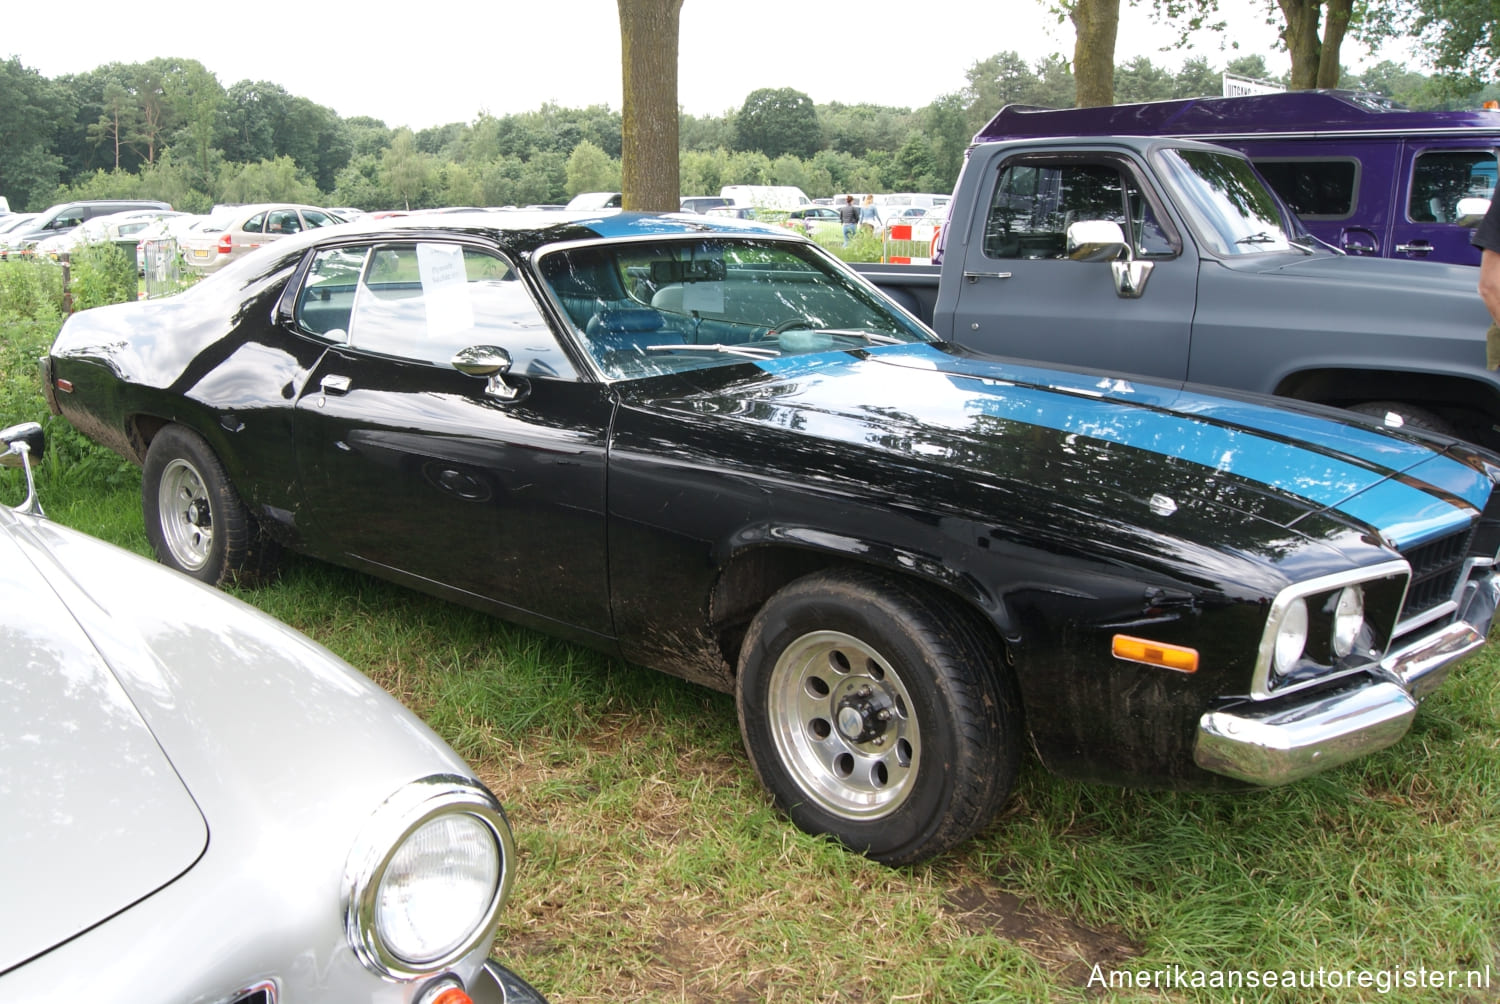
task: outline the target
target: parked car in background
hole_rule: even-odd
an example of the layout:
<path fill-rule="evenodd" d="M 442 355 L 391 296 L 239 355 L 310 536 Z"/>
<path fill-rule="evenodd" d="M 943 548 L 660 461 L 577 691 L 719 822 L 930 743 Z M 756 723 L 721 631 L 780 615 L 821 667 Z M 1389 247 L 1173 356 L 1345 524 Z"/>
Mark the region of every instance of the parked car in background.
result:
<path fill-rule="evenodd" d="M 622 203 L 622 192 L 585 192 L 576 195 L 570 199 L 565 208 L 573 210 L 592 210 L 610 208 L 619 208 Z"/>
<path fill-rule="evenodd" d="M 1183 788 L 1281 784 L 1394 743 L 1457 661 L 1484 646 L 1500 591 L 1494 565 L 1500 538 L 1499 458 L 1445 438 L 1389 429 L 1367 416 L 1083 368 L 1045 367 L 947 345 L 818 245 L 783 229 L 693 215 L 510 212 L 381 220 L 297 236 L 256 252 L 170 300 L 95 308 L 69 317 L 42 365 L 48 404 L 90 437 L 140 464 L 147 535 L 159 560 L 211 584 L 266 570 L 285 547 L 428 591 L 735 695 L 746 750 L 757 774 L 797 825 L 890 863 L 915 862 L 966 840 L 1003 807 L 1024 754 L 1074 778 Z"/>
<path fill-rule="evenodd" d="M 137 209 L 171 211 L 171 205 L 165 202 L 149 200 L 82 200 L 54 205 L 41 213 L 26 225 L 0 236 L 0 260 L 12 257 L 28 257 L 41 240 L 66 233 L 89 219 Z"/>
<path fill-rule="evenodd" d="M 680 200 L 680 207 L 683 211 L 701 213 L 709 209 L 730 205 L 730 200 L 722 196 L 683 196 Z"/>
<path fill-rule="evenodd" d="M 829 207 L 810 206 L 792 210 L 787 214 L 783 225 L 806 235 L 814 237 L 821 235 L 842 236 L 842 227 L 837 210 Z"/>
<path fill-rule="evenodd" d="M 124 212 L 93 218 L 70 231 L 41 241 L 34 247 L 36 256 L 56 260 L 84 244 L 109 243 L 116 245 L 133 257 L 142 232 L 160 221 L 190 214 L 161 210 L 131 210 Z"/>
<path fill-rule="evenodd" d="M 43 518 L 30 468 L 44 449 L 42 428 L 31 423 L 0 431 L 0 465 L 24 468 L 26 498 L 18 507 L 0 506 L 0 689 L 0 788 L 6 799 L 0 818 L 0 999 L 8 1001 L 149 999 L 244 1004 L 304 1001 L 541 1003 L 538 992 L 488 956 L 517 862 L 511 831 L 499 802 L 445 743 L 394 699 L 326 650 L 279 622 L 197 581 Z"/>
<path fill-rule="evenodd" d="M 760 214 L 756 207 L 748 205 L 731 205 L 705 209 L 703 215 L 725 219 L 756 220 Z"/>
<path fill-rule="evenodd" d="M 210 218 L 182 237 L 181 245 L 185 262 L 199 271 L 212 271 L 253 250 L 293 233 L 341 223 L 341 219 L 325 210 L 313 206 L 294 204 L 257 204 L 229 207 L 215 211 Z"/>
<path fill-rule="evenodd" d="M 33 213 L 13 213 L 5 216 L 0 216 L 0 236 L 25 226 L 38 215 Z"/>
<path fill-rule="evenodd" d="M 349 222 L 356 220 L 367 214 L 362 210 L 350 207 L 336 207 L 328 210 L 328 212 L 337 217 L 342 221 Z"/>

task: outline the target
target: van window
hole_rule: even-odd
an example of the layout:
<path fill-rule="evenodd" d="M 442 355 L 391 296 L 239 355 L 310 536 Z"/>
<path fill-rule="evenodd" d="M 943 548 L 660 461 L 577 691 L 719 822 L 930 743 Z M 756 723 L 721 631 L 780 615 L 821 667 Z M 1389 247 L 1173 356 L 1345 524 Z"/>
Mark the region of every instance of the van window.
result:
<path fill-rule="evenodd" d="M 1276 159 L 1254 158 L 1253 163 L 1272 188 L 1297 215 L 1305 219 L 1341 220 L 1352 215 L 1356 205 L 1360 177 L 1359 162 L 1355 159 Z"/>
<path fill-rule="evenodd" d="M 1496 169 L 1496 158 L 1493 152 L 1468 150 L 1464 151 L 1438 151 L 1423 153 L 1416 158 L 1407 215 L 1411 221 L 1422 222 L 1456 223 L 1459 219 L 1458 200 L 1471 197 L 1489 198 L 1491 191 L 1474 191 L 1476 178 L 1493 177 Z"/>

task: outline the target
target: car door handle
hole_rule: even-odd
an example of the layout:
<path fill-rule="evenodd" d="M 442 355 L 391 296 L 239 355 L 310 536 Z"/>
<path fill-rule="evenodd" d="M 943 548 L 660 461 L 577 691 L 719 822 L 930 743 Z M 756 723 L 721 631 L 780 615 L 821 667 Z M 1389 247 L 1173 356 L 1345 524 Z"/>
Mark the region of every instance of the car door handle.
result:
<path fill-rule="evenodd" d="M 964 271 L 963 276 L 968 282 L 974 283 L 982 278 L 1007 279 L 1012 277 L 1012 272 L 982 272 Z"/>
<path fill-rule="evenodd" d="M 1395 251 L 1399 253 L 1430 254 L 1434 249 L 1430 242 L 1423 240 L 1419 240 L 1409 244 L 1404 244 L 1396 246 Z"/>
<path fill-rule="evenodd" d="M 344 395 L 348 393 L 352 382 L 347 376 L 339 375 L 325 375 L 320 382 L 320 388 L 326 394 Z"/>

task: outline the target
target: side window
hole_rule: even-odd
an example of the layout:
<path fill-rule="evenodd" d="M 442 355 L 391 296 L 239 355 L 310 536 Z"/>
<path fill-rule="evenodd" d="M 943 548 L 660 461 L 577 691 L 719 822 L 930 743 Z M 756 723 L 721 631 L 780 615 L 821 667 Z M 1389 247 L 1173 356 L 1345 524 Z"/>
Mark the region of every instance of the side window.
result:
<path fill-rule="evenodd" d="M 1132 177 L 1119 166 L 1108 164 L 1012 162 L 1001 168 L 987 214 L 983 246 L 986 256 L 997 259 L 1061 259 L 1067 256 L 1066 234 L 1070 224 L 1087 220 L 1106 220 L 1119 224 L 1138 255 L 1169 255 L 1175 252 L 1153 209 Z"/>
<path fill-rule="evenodd" d="M 500 346 L 511 355 L 513 374 L 576 380 L 576 373 L 522 281 L 507 261 L 494 255 L 456 244 L 431 243 L 374 246 L 366 257 L 354 299 L 348 331 L 351 347 L 426 363 L 447 365 L 460 349 L 478 345 Z"/>
<path fill-rule="evenodd" d="M 243 232 L 256 233 L 262 233 L 265 229 L 265 213 L 261 213 L 253 216 L 245 222 L 242 228 Z"/>
<path fill-rule="evenodd" d="M 302 214 L 303 219 L 308 229 L 330 225 L 336 222 L 333 217 L 321 212 L 314 210 L 304 210 Z"/>
<path fill-rule="evenodd" d="M 1492 151 L 1436 151 L 1421 154 L 1416 158 L 1407 215 L 1413 222 L 1459 223 L 1461 215 L 1458 204 L 1462 198 L 1489 198 L 1493 191 L 1496 172 L 1496 157 Z"/>
<path fill-rule="evenodd" d="M 266 232 L 272 234 L 287 234 L 300 232 L 302 228 L 301 221 L 295 210 L 272 210 L 266 214 Z"/>
<path fill-rule="evenodd" d="M 1272 188 L 1297 215 L 1306 219 L 1339 220 L 1349 218 L 1355 210 L 1360 177 L 1359 162 L 1350 158 L 1327 160 L 1293 159 L 1284 160 L 1256 159 L 1252 162 Z"/>
<path fill-rule="evenodd" d="M 368 252 L 367 247 L 325 249 L 318 253 L 310 267 L 297 300 L 296 321 L 304 331 L 336 341 L 346 341 L 356 292 Z"/>

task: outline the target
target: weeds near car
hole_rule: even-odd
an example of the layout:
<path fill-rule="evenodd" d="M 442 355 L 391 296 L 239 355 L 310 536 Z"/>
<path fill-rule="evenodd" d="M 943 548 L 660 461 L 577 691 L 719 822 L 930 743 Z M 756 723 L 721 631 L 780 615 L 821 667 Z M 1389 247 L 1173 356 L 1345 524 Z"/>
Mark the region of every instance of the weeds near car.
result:
<path fill-rule="evenodd" d="M 582 1001 L 1229 1001 L 1494 1001 L 1500 990 L 1500 647 L 1470 659 L 1424 707 L 1411 734 L 1388 751 L 1293 786 L 1267 791 L 1209 795 L 1132 791 L 1059 781 L 1031 762 L 1003 818 L 961 850 L 914 869 L 887 869 L 794 830 L 770 805 L 741 752 L 731 699 L 353 572 L 293 558 L 276 584 L 240 596 L 320 639 L 418 711 L 479 770 L 506 803 L 522 850 L 517 884 L 496 948 L 558 1003 Z M 53 518 L 144 551 L 135 469 L 52 421 L 42 499 Z M 48 420 L 33 368 L 56 328 L 56 315 L 3 315 L 1 421 Z M 19 480 L 7 471 L 0 485 L 8 501 L 19 499 Z M 1265 987 L 1267 972 L 1295 986 Z M 1488 983 L 1466 986 L 1471 970 Z"/>

